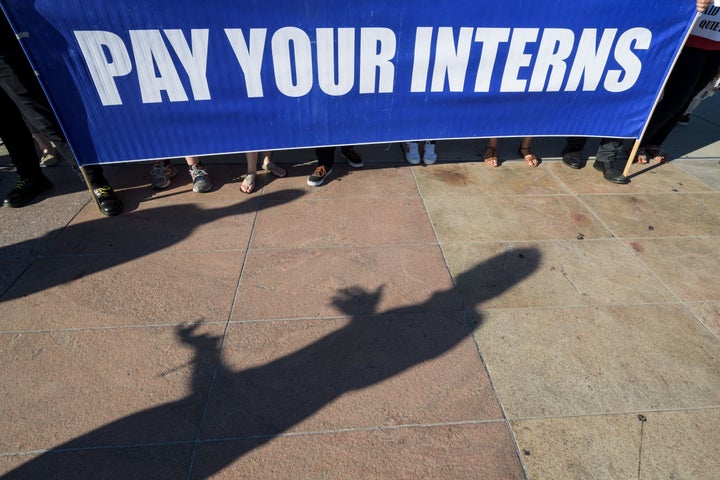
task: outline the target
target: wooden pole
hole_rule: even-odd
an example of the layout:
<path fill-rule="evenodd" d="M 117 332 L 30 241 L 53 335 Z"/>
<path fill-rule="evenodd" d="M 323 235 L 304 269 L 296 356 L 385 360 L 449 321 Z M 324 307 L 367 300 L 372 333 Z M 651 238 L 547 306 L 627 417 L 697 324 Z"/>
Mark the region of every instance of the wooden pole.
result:
<path fill-rule="evenodd" d="M 635 157 L 636 156 L 640 146 L 640 139 L 636 139 L 634 143 L 632 148 L 623 173 L 624 176 L 627 177 L 629 173 Z"/>

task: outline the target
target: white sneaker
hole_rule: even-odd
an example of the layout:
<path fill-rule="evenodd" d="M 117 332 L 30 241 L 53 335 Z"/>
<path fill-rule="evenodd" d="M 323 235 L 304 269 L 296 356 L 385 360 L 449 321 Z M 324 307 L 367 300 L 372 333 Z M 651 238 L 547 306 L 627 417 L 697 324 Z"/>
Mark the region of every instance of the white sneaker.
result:
<path fill-rule="evenodd" d="M 437 155 L 435 151 L 435 145 L 429 141 L 426 141 L 424 147 L 423 162 L 427 165 L 434 164 L 437 160 Z"/>
<path fill-rule="evenodd" d="M 418 144 L 415 142 L 410 142 L 405 144 L 405 148 L 404 149 L 405 153 L 405 157 L 408 163 L 412 165 L 418 165 L 421 161 L 420 152 L 419 154 Z"/>

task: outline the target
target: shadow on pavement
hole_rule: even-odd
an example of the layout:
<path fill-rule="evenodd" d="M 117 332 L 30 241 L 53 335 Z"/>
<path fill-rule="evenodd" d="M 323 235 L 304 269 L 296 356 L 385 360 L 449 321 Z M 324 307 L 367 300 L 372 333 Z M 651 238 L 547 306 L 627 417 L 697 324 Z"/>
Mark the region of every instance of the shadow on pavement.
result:
<path fill-rule="evenodd" d="M 190 393 L 184 398 L 121 418 L 41 454 L 2 477 L 6 479 L 66 479 L 185 478 L 191 468 L 189 478 L 208 478 L 250 452 L 294 427 L 346 393 L 371 386 L 448 352 L 481 325 L 481 318 L 469 323 L 464 314 L 526 279 L 537 269 L 541 258 L 538 250 L 527 248 L 508 251 L 492 258 L 457 276 L 454 288 L 437 292 L 425 302 L 383 312 L 376 311 L 384 288 L 371 291 L 355 288 L 337 292 L 331 301 L 351 319 L 347 325 L 294 352 L 254 368 L 235 371 L 221 358 L 222 337 L 197 333 L 198 325 L 176 327 L 178 339 L 194 349 Z M 443 312 L 448 304 L 459 305 L 454 312 Z M 215 383 L 208 392 L 208 379 L 214 372 Z M 370 311 L 377 315 L 358 314 Z M 197 427 L 204 422 L 201 432 Z"/>

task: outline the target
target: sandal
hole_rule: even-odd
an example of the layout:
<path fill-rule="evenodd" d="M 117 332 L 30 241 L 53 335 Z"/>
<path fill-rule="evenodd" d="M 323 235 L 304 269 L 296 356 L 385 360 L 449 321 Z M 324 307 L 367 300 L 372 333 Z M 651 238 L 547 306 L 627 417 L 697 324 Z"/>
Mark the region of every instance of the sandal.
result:
<path fill-rule="evenodd" d="M 536 167 L 539 165 L 539 161 L 537 157 L 533 153 L 530 147 L 520 147 L 518 152 L 523 158 L 526 164 L 531 167 Z"/>
<path fill-rule="evenodd" d="M 243 180 L 240 187 L 241 191 L 247 194 L 253 193 L 255 187 L 256 173 L 254 172 L 252 173 L 248 173 Z"/>
<path fill-rule="evenodd" d="M 664 153 L 659 146 L 651 145 L 640 147 L 640 148 L 635 159 L 635 161 L 641 164 L 647 164 L 654 160 L 661 164 L 666 162 L 667 158 L 667 154 Z"/>
<path fill-rule="evenodd" d="M 483 155 L 483 159 L 486 164 L 491 167 L 498 167 L 499 163 L 496 153 L 496 147 L 487 146 Z"/>
<path fill-rule="evenodd" d="M 263 164 L 263 169 L 270 172 L 273 175 L 279 178 L 286 177 L 287 173 L 285 169 L 279 166 L 272 161 L 269 161 Z"/>
<path fill-rule="evenodd" d="M 56 150 L 53 146 L 42 150 L 42 155 L 40 159 L 40 167 L 47 167 L 56 165 L 58 163 L 58 159 L 56 154 Z"/>

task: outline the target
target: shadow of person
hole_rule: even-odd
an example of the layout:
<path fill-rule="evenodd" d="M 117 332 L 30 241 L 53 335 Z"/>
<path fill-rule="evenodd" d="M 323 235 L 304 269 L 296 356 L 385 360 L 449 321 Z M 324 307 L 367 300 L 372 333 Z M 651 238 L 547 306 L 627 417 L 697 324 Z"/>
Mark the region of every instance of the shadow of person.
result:
<path fill-rule="evenodd" d="M 198 325 L 177 327 L 180 340 L 194 349 L 191 393 L 182 399 L 127 416 L 56 447 L 8 473 L 4 478 L 178 478 L 192 470 L 187 478 L 209 478 L 246 454 L 296 426 L 345 394 L 377 384 L 410 368 L 443 355 L 471 335 L 481 323 L 478 306 L 526 279 L 536 270 L 540 262 L 539 251 L 527 248 L 509 251 L 494 257 L 457 276 L 454 288 L 436 292 L 426 302 L 377 313 L 384 287 L 369 292 L 357 287 L 337 292 L 331 301 L 350 317 L 346 325 L 305 347 L 256 367 L 235 371 L 220 357 L 221 337 L 196 334 Z M 202 417 L 204 423 L 198 435 L 183 442 L 175 433 L 190 421 L 199 423 Z M 157 449 L 172 447 L 188 452 L 193 447 L 196 451 L 184 461 L 172 462 Z M 217 358 L 216 381 L 210 393 L 207 387 L 207 368 Z M 208 395 L 207 413 L 203 416 L 201 407 Z M 469 311 L 478 321 L 467 321 Z M 448 312 L 447 304 L 457 306 Z"/>
<path fill-rule="evenodd" d="M 50 247 L 61 233 L 67 242 L 73 243 L 78 246 L 74 253 L 85 253 L 94 254 L 91 262 L 81 257 L 47 259 L 49 263 L 41 275 L 34 275 L 31 281 L 17 281 L 4 292 L 0 292 L 0 302 L 23 297 L 142 257 L 171 246 L 186 238 L 199 227 L 226 217 L 251 213 L 276 206 L 299 198 L 308 192 L 300 189 L 288 189 L 246 199 L 232 205 L 216 208 L 201 208 L 193 204 L 172 204 L 144 210 L 116 217 L 110 223 L 103 217 L 53 230 L 40 237 L 0 247 L 0 258 L 11 258 L 23 252 L 32 252 L 36 258 Z"/>

